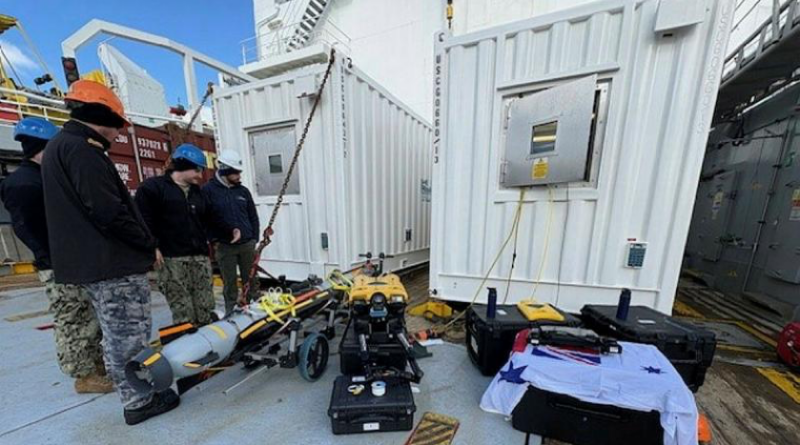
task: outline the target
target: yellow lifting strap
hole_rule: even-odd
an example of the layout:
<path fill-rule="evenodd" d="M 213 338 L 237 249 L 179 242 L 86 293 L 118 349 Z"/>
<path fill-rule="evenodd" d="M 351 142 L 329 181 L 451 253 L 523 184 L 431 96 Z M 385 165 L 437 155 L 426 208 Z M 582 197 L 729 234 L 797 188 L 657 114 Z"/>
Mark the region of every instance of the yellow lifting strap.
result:
<path fill-rule="evenodd" d="M 17 25 L 17 19 L 13 17 L 6 15 L 0 14 L 0 34 L 4 33 L 4 32 L 13 27 Z"/>
<path fill-rule="evenodd" d="M 332 289 L 339 291 L 349 292 L 353 285 L 353 281 L 347 277 L 340 271 L 338 269 L 332 271 L 329 275 L 327 280 L 331 286 Z"/>
<path fill-rule="evenodd" d="M 259 301 L 259 306 L 267 315 L 267 319 L 278 322 L 283 325 L 286 322 L 275 313 L 281 311 L 287 311 L 292 317 L 296 317 L 295 297 L 290 294 L 268 294 L 261 297 Z"/>

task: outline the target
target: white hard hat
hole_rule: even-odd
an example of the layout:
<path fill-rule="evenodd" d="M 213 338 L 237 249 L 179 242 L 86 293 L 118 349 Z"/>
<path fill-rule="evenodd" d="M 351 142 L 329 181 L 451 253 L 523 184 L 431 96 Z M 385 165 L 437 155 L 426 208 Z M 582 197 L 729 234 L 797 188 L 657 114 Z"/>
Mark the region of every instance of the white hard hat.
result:
<path fill-rule="evenodd" d="M 232 168 L 240 171 L 243 170 L 243 164 L 242 159 L 238 152 L 234 150 L 226 149 L 227 150 L 222 150 L 218 159 L 218 168 Z"/>

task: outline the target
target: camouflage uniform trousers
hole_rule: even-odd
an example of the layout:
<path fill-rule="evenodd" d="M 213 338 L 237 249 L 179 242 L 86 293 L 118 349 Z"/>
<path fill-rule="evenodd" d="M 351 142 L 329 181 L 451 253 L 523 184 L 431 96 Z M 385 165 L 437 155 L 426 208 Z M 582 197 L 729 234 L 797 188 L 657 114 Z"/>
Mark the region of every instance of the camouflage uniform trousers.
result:
<path fill-rule="evenodd" d="M 212 320 L 211 316 L 215 306 L 211 266 L 209 258 L 204 256 L 186 256 L 184 257 L 164 257 L 164 263 L 158 271 L 158 283 L 160 291 L 164 294 L 171 310 L 174 325 L 188 322 L 198 326 L 209 324 Z"/>
<path fill-rule="evenodd" d="M 57 360 L 63 373 L 74 378 L 79 378 L 97 374 L 103 365 L 103 353 L 101 345 L 102 333 L 89 297 L 79 286 L 60 284 L 55 283 L 52 270 L 40 270 L 39 275 L 40 281 L 45 285 L 45 289 L 49 302 L 49 310 L 53 314 L 54 332 L 56 347 Z"/>
<path fill-rule="evenodd" d="M 80 286 L 87 291 L 94 307 L 103 335 L 102 343 L 107 371 L 126 409 L 136 409 L 150 402 L 153 390 L 142 392 L 135 390 L 125 378 L 125 365 L 146 347 L 150 336 L 152 323 L 151 312 L 151 296 L 149 283 L 146 274 L 141 274 L 106 280 Z"/>

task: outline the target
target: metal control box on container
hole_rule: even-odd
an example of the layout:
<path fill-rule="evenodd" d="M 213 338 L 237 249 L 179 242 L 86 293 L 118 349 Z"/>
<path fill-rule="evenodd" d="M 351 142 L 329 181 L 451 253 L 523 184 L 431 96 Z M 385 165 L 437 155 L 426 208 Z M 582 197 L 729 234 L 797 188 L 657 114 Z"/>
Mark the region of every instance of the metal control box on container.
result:
<path fill-rule="evenodd" d="M 338 53 L 307 138 L 275 225 L 275 234 L 261 261 L 262 267 L 274 276 L 284 275 L 290 280 L 302 280 L 313 274 L 322 277 L 334 269 L 349 269 L 364 259 L 358 255 L 368 252 L 392 255 L 386 262 L 387 271 L 407 267 L 429 261 L 430 224 L 431 126 L 356 67 L 345 55 Z M 214 101 L 218 148 L 239 150 L 244 160 L 243 182 L 252 192 L 263 229 L 271 214 L 280 188 L 327 66 L 327 47 L 320 45 L 319 53 L 312 64 L 290 59 L 270 68 L 274 76 L 259 81 L 214 92 Z"/>
<path fill-rule="evenodd" d="M 645 0 L 606 0 L 461 36 L 437 35 L 434 75 L 434 150 L 431 292 L 446 300 L 486 302 L 486 287 L 497 287 L 501 301 L 511 303 L 532 297 L 574 312 L 587 303 L 606 304 L 616 302 L 623 287 L 632 289 L 634 303 L 671 313 L 676 287 L 735 4 L 733 0 L 669 1 Z M 518 230 L 511 231 L 520 207 Z"/>

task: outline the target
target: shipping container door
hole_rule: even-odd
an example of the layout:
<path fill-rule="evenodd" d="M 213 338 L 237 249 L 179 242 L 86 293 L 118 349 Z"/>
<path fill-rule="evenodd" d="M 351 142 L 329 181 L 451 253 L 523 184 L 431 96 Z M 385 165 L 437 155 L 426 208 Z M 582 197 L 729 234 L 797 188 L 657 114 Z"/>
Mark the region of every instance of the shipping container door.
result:
<path fill-rule="evenodd" d="M 778 206 L 776 221 L 771 221 L 776 229 L 771 243 L 767 246 L 769 253 L 765 273 L 769 276 L 793 284 L 800 284 L 800 157 L 796 156 L 800 148 L 800 126 L 794 122 L 794 131 L 787 133 L 789 149 L 784 157 L 781 170 L 775 188 L 775 193 L 771 206 Z"/>
<path fill-rule="evenodd" d="M 717 175 L 711 180 L 711 184 L 706 195 L 698 198 L 706 201 L 704 206 L 698 206 L 698 211 L 704 212 L 698 230 L 700 239 L 702 256 L 704 260 L 717 262 L 720 258 L 724 241 L 727 235 L 728 225 L 735 196 L 737 172 L 731 171 Z"/>
<path fill-rule="evenodd" d="M 257 130 L 250 133 L 251 149 L 255 168 L 254 177 L 256 188 L 256 193 L 260 196 L 266 197 L 277 196 L 281 189 L 295 148 L 296 137 L 294 124 L 275 126 Z M 293 174 L 287 186 L 286 195 L 299 195 L 299 183 L 298 174 Z"/>
<path fill-rule="evenodd" d="M 274 208 L 277 197 L 284 183 L 296 144 L 297 132 L 295 120 L 252 129 L 248 133 L 252 166 L 252 190 L 263 229 L 268 222 Z M 282 206 L 274 227 L 276 234 L 271 245 L 265 250 L 264 257 L 267 261 L 266 268 L 270 272 L 270 262 L 282 262 L 281 266 L 275 270 L 293 277 L 307 276 L 309 272 L 308 235 L 308 224 L 299 177 L 301 173 L 298 165 L 287 185 Z"/>

